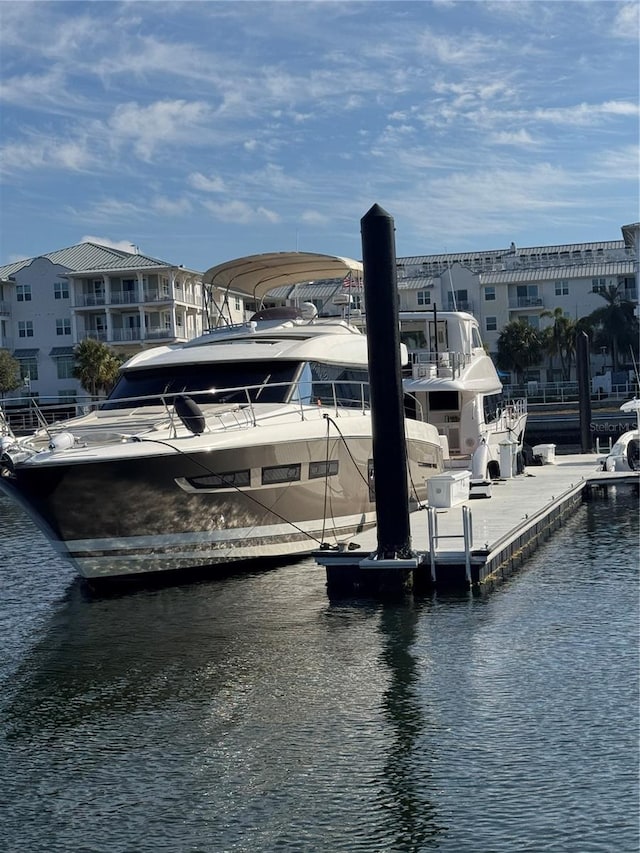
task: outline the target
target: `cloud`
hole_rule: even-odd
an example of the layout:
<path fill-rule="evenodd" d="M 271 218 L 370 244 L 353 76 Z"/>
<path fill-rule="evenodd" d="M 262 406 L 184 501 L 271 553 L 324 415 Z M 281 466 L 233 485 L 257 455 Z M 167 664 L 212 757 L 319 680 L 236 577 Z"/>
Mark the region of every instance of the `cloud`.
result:
<path fill-rule="evenodd" d="M 53 169 L 79 172 L 89 169 L 95 160 L 82 140 L 67 141 L 46 136 L 35 136 L 31 140 L 20 143 L 10 143 L 0 148 L 0 168 L 5 172 L 29 171 L 39 169 L 44 170 Z"/>
<path fill-rule="evenodd" d="M 181 215 L 191 212 L 192 208 L 191 202 L 185 198 L 168 198 L 164 196 L 157 196 L 151 203 L 152 210 L 162 215 L 172 216 Z"/>
<path fill-rule="evenodd" d="M 80 242 L 91 242 L 103 246 L 134 254 L 138 253 L 138 247 L 128 240 L 115 240 L 105 237 L 90 235 L 86 235 L 81 238 Z"/>
<path fill-rule="evenodd" d="M 625 4 L 618 8 L 610 27 L 610 33 L 613 37 L 624 40 L 633 41 L 638 41 L 639 36 L 640 16 L 640 8 L 636 2 Z"/>
<path fill-rule="evenodd" d="M 255 208 L 243 201 L 235 200 L 226 203 L 222 202 L 204 201 L 203 206 L 213 215 L 215 219 L 225 222 L 232 222 L 238 224 L 249 224 L 259 222 L 266 222 L 273 224 L 280 222 L 280 217 L 277 213 L 262 206 Z"/>
<path fill-rule="evenodd" d="M 309 225 L 318 227 L 327 225 L 331 221 L 329 216 L 314 210 L 305 210 L 300 217 L 301 221 Z"/>
<path fill-rule="evenodd" d="M 200 172 L 196 172 L 188 175 L 187 180 L 188 184 L 194 189 L 206 192 L 219 193 L 225 191 L 225 184 L 223 179 L 217 175 L 206 176 Z"/>
<path fill-rule="evenodd" d="M 112 135 L 112 139 L 120 144 L 130 141 L 137 155 L 144 161 L 150 161 L 156 149 L 160 146 L 169 143 L 193 144 L 199 133 L 203 128 L 210 113 L 209 107 L 203 102 L 188 102 L 181 99 L 158 101 L 147 106 L 141 106 L 135 102 L 122 104 L 117 107 L 108 121 L 108 130 Z"/>
<path fill-rule="evenodd" d="M 489 143 L 499 145 L 522 146 L 526 147 L 536 145 L 536 142 L 526 130 L 520 129 L 520 130 L 511 132 L 509 131 L 503 131 L 492 134 L 489 139 Z"/>

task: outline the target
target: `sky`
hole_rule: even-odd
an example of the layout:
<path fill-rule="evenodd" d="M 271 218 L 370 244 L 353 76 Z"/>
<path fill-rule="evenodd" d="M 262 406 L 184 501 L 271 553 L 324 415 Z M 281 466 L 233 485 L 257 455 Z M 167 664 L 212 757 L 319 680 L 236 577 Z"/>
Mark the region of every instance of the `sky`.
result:
<path fill-rule="evenodd" d="M 300 250 L 362 258 L 361 218 L 377 203 L 394 219 L 397 256 L 529 246 L 621 239 L 620 226 L 639 221 L 639 6 L 638 2 L 541 0 L 384 2 L 205 0 L 198 2 L 8 2 L 0 0 L 0 265 L 33 257 L 90 239 L 200 271 L 235 257 L 264 252 Z"/>

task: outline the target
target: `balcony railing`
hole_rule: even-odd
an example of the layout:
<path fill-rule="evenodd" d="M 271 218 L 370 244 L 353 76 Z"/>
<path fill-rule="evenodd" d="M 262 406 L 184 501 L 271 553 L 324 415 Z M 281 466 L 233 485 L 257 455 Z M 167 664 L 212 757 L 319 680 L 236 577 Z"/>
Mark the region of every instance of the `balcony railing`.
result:
<path fill-rule="evenodd" d="M 544 301 L 542 297 L 538 296 L 532 296 L 528 297 L 521 297 L 511 298 L 509 301 L 509 309 L 532 308 L 544 308 Z"/>

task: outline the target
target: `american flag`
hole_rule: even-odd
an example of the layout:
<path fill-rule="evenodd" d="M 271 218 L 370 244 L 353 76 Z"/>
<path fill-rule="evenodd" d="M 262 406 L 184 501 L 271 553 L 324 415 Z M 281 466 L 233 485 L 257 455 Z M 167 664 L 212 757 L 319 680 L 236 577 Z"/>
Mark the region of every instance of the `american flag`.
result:
<path fill-rule="evenodd" d="M 351 271 L 343 280 L 342 286 L 346 289 L 351 288 L 355 288 L 362 289 L 362 282 L 357 278 L 356 278 Z"/>

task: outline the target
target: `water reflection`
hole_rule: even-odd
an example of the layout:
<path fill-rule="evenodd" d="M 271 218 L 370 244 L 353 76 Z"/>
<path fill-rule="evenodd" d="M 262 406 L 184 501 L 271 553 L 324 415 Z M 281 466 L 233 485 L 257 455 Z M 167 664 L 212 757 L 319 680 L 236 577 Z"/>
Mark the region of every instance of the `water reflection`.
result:
<path fill-rule="evenodd" d="M 393 835 L 396 848 L 411 853 L 423 850 L 428 846 L 438 846 L 437 839 L 442 831 L 432 799 L 434 794 L 428 757 L 432 749 L 433 721 L 428 719 L 425 698 L 419 694 L 420 673 L 414 650 L 417 626 L 429 605 L 386 606 L 382 611 L 379 630 L 382 636 L 381 657 L 391 676 L 383 700 L 383 706 L 389 725 L 388 736 L 392 738 L 385 763 L 382 798 L 390 821 L 394 825 Z"/>

